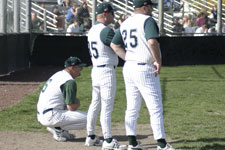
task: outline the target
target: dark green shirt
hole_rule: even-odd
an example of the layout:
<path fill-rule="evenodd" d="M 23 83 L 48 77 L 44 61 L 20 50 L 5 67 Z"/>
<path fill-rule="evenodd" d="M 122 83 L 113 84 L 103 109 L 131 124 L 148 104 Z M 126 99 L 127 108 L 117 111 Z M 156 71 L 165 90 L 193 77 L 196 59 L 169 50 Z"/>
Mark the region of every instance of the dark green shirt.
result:
<path fill-rule="evenodd" d="M 101 41 L 105 44 L 105 45 L 110 46 L 110 44 L 113 38 L 115 33 L 114 33 L 113 29 L 107 26 L 101 31 L 100 36 Z"/>
<path fill-rule="evenodd" d="M 144 25 L 145 35 L 146 40 L 148 40 L 154 38 L 158 38 L 159 36 L 159 29 L 154 19 L 150 17 L 147 19 L 146 20 Z"/>
<path fill-rule="evenodd" d="M 76 102 L 76 101 L 77 85 L 75 81 L 76 80 L 70 80 L 68 81 L 60 87 L 62 92 L 65 99 L 65 104 L 67 105 L 71 104 L 75 104 Z"/>

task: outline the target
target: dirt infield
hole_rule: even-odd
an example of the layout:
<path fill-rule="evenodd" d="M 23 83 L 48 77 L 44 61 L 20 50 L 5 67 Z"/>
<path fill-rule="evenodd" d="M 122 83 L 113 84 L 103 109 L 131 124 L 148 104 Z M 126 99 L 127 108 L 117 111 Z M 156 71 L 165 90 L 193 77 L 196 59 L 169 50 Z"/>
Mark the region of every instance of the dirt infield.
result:
<path fill-rule="evenodd" d="M 86 130 L 80 130 L 78 131 L 72 131 L 72 133 L 76 134 L 76 138 L 74 141 L 62 142 L 56 142 L 52 137 L 51 133 L 28 132 L 16 131 L 0 131 L 0 150 L 61 150 L 101 150 L 101 147 L 85 147 L 84 143 L 86 135 Z M 38 66 L 22 70 L 8 74 L 9 75 L 0 76 L 0 110 L 11 106 L 16 104 L 25 96 L 36 91 L 39 87 L 40 83 L 47 80 L 52 74 L 61 69 L 61 67 L 57 67 L 47 66 L 43 67 Z M 156 149 L 156 144 L 152 136 L 152 132 L 149 125 L 138 125 L 137 137 L 140 141 L 144 147 L 149 148 L 147 150 Z M 126 135 L 125 137 L 125 132 L 124 125 L 119 125 L 113 126 L 113 134 L 116 139 L 122 144 L 128 144 Z M 97 133 L 102 140 L 101 128 L 97 127 Z"/>
<path fill-rule="evenodd" d="M 39 84 L 42 82 L 47 80 L 50 76 L 51 75 L 60 69 L 62 67 L 44 66 L 35 66 L 31 68 L 22 69 L 18 71 L 9 73 L 10 74 L 4 75 L 0 75 L 0 110 L 6 107 L 8 107 L 18 103 L 18 101 L 25 97 L 26 95 L 34 92 L 39 88 Z"/>
<path fill-rule="evenodd" d="M 85 138 L 86 134 L 86 130 L 78 130 L 80 131 L 76 131 L 70 132 L 76 134 L 76 139 L 72 141 L 62 142 L 58 142 L 53 139 L 50 133 L 27 132 L 22 132 L 6 131 L 0 132 L 0 149 L 3 150 L 63 150 L 61 149 L 68 150 L 101 150 L 101 147 L 94 147 L 96 146 L 88 147 L 84 146 Z M 139 125 L 138 128 L 138 137 L 137 135 L 138 140 L 140 140 L 143 146 L 150 150 L 156 149 L 156 144 L 154 140 L 153 139 L 152 134 L 150 128 L 146 127 L 149 125 Z M 127 145 L 128 144 L 126 135 L 125 134 L 124 126 L 123 125 L 119 125 L 117 126 L 113 126 L 113 134 L 116 139 L 121 143 L 119 144 L 123 144 Z M 102 140 L 102 136 L 100 127 L 97 127 L 97 132 L 96 132 L 100 137 Z"/>

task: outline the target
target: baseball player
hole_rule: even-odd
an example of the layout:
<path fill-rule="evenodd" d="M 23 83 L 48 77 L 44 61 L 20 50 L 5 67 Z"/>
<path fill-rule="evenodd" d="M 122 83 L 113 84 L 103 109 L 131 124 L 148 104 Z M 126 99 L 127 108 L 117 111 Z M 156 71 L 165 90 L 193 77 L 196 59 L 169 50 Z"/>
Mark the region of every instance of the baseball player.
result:
<path fill-rule="evenodd" d="M 114 50 L 120 57 L 126 61 L 123 68 L 123 73 L 125 84 L 126 89 L 127 105 L 127 109 L 125 115 L 125 121 L 126 133 L 128 137 L 129 141 L 128 150 L 141 150 L 146 149 L 139 144 L 136 139 L 136 131 L 137 119 L 139 115 L 139 111 L 141 107 L 142 97 L 144 99 L 150 114 L 151 125 L 153 131 L 154 139 L 158 142 L 157 150 L 175 150 L 171 145 L 166 142 L 165 137 L 162 100 L 161 94 L 159 74 L 162 62 L 161 60 L 160 47 L 157 39 L 158 37 L 158 27 L 156 23 L 152 17 L 153 6 L 154 4 L 149 0 L 134 0 L 134 14 L 122 23 L 119 30 L 115 34 L 111 46 Z M 126 54 L 123 48 L 125 46 Z"/>
<path fill-rule="evenodd" d="M 75 130 L 87 127 L 86 126 L 87 114 L 88 113 L 77 110 L 80 105 L 80 100 L 76 97 L 77 87 L 76 83 L 74 79 L 79 76 L 82 69 L 87 64 L 82 63 L 80 59 L 76 57 L 69 57 L 65 62 L 65 69 L 59 71 L 49 78 L 43 87 L 40 93 L 39 99 L 37 105 L 37 109 L 38 113 L 37 116 L 38 120 L 42 125 L 46 126 L 48 131 L 53 134 L 53 137 L 56 141 L 63 142 L 67 140 L 71 140 L 75 138 L 75 135 L 69 133 L 68 130 Z"/>
<path fill-rule="evenodd" d="M 92 80 L 92 99 L 91 103 L 89 107 L 87 119 L 87 133 L 88 135 L 85 142 L 85 146 L 91 146 L 99 144 L 99 138 L 95 135 L 95 131 L 97 116 L 101 108 L 100 121 L 104 138 L 104 141 L 102 145 L 102 149 L 105 150 L 117 148 L 120 146 L 116 139 L 112 138 L 111 118 L 111 114 L 113 110 L 115 93 L 116 93 L 116 81 L 115 68 L 118 63 L 118 57 L 110 47 L 111 41 L 114 35 L 114 32 L 108 25 L 112 23 L 114 19 L 114 11 L 110 3 L 104 2 L 97 6 L 96 12 L 97 16 L 97 21 L 95 25 L 91 28 L 88 34 L 89 50 L 90 48 L 91 58 L 93 66 L 91 74 Z"/>

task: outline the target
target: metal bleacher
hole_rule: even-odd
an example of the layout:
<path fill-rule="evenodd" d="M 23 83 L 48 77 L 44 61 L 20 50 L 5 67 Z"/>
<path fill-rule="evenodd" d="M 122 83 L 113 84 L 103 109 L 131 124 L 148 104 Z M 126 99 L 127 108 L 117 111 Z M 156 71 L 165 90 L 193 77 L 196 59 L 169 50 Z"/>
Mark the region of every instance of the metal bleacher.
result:
<path fill-rule="evenodd" d="M 175 11 L 170 9 L 164 11 L 164 17 L 163 21 L 164 25 L 163 25 L 165 33 L 165 36 L 173 36 L 174 34 L 175 33 L 171 30 L 173 26 L 172 23 L 174 22 L 172 21 L 174 17 L 178 17 L 182 19 L 184 15 L 189 14 L 195 17 L 196 17 L 196 13 L 197 14 L 203 9 L 207 10 L 208 13 L 210 13 L 213 7 L 218 2 L 215 0 L 208 1 L 202 0 L 197 0 L 199 1 L 193 0 L 183 0 L 180 2 L 176 0 L 173 2 L 183 6 L 179 11 Z M 41 3 L 50 4 L 48 5 L 53 5 L 57 4 L 57 0 L 32 0 L 32 11 L 34 11 L 39 14 L 40 14 L 39 19 L 46 23 L 46 29 L 49 29 L 49 31 L 59 31 L 59 29 L 53 24 L 48 20 L 50 20 L 54 19 L 48 16 L 52 16 L 56 15 L 54 14 L 50 11 L 46 9 L 41 8 L 39 5 Z M 123 14 L 132 15 L 133 11 L 133 0 L 122 0 L 124 1 L 118 0 L 112 0 L 113 5 L 116 9 L 115 16 L 115 22 L 118 20 L 120 15 Z M 156 21 L 158 24 L 159 11 L 157 7 L 155 7 L 153 13 L 153 17 Z M 92 9 L 92 0 L 86 0 L 87 3 L 90 10 Z M 222 15 L 222 20 L 225 21 L 225 15 L 223 12 Z M 223 5 L 222 11 L 225 12 L 225 4 L 221 4 Z M 102 3 L 102 1 L 101 0 L 97 0 L 97 4 Z M 82 0 L 75 0 L 78 2 L 82 3 Z M 90 12 L 90 16 L 92 16 L 92 12 L 91 10 Z M 42 14 L 40 11 L 38 10 L 42 10 Z"/>

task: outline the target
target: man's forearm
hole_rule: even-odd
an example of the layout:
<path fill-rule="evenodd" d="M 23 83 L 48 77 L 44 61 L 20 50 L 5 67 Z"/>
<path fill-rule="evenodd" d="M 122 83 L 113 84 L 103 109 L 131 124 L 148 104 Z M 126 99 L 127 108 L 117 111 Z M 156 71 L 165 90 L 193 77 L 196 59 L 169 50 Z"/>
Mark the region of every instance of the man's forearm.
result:
<path fill-rule="evenodd" d="M 71 104 L 67 105 L 67 109 L 71 111 L 73 111 L 77 110 L 80 106 L 80 101 L 81 100 L 77 99 L 75 104 Z"/>
<path fill-rule="evenodd" d="M 149 41 L 148 39 L 148 43 L 150 50 L 150 51 L 152 54 L 156 62 L 161 65 L 162 63 L 161 57 L 160 46 L 157 40 L 155 39 L 150 39 Z"/>
<path fill-rule="evenodd" d="M 114 51 L 121 59 L 125 60 L 125 54 L 126 54 L 124 49 L 119 45 L 117 45 L 113 43 L 111 43 L 110 46 Z"/>

